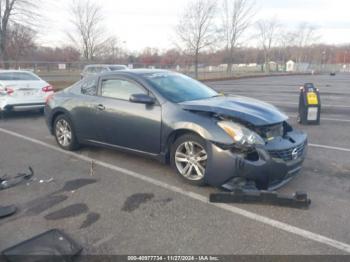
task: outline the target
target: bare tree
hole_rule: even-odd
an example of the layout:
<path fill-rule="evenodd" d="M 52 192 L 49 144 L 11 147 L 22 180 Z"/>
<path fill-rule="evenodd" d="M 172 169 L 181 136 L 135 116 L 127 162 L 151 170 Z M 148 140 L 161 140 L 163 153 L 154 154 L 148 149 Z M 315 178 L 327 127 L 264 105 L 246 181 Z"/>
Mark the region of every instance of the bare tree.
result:
<path fill-rule="evenodd" d="M 216 10 L 216 4 L 214 0 L 193 0 L 187 7 L 181 18 L 176 30 L 181 45 L 194 57 L 195 73 L 195 77 L 198 78 L 198 73 L 199 55 L 202 50 L 209 47 L 215 43 L 217 39 L 217 30 L 214 21 Z"/>
<path fill-rule="evenodd" d="M 230 72 L 232 71 L 232 66 L 234 58 L 234 52 L 246 30 L 251 26 L 255 12 L 254 7 L 256 3 L 252 0 L 223 0 L 222 30 L 225 42 L 225 46 L 228 60 L 228 64 L 227 71 Z"/>
<path fill-rule="evenodd" d="M 289 30 L 281 30 L 277 38 L 277 43 L 279 51 L 279 58 L 284 65 L 286 64 L 287 60 L 291 58 L 291 51 L 292 43 L 294 42 L 295 36 L 294 32 L 293 32 Z"/>
<path fill-rule="evenodd" d="M 296 55 L 297 62 L 300 63 L 307 60 L 305 51 L 306 47 L 307 47 L 313 44 L 318 41 L 320 37 L 317 33 L 317 31 L 316 27 L 308 23 L 304 22 L 302 23 L 301 23 L 297 29 L 294 34 L 294 45 L 298 47 L 298 51 Z"/>
<path fill-rule="evenodd" d="M 273 18 L 274 19 L 266 20 L 261 20 L 257 22 L 258 38 L 259 43 L 261 47 L 262 47 L 264 52 L 265 70 L 266 72 L 270 72 L 270 60 L 271 50 L 273 46 L 274 46 L 278 39 L 278 35 L 280 27 L 280 25 L 277 19 Z"/>
<path fill-rule="evenodd" d="M 67 33 L 68 36 L 75 45 L 79 46 L 80 49 L 83 55 L 84 59 L 89 60 L 93 60 L 95 56 L 99 49 L 104 44 L 106 40 L 105 36 L 105 29 L 103 25 L 103 16 L 101 6 L 96 3 L 89 0 L 73 0 L 71 7 L 71 13 L 72 17 L 71 22 L 73 26 L 73 31 Z"/>
<path fill-rule="evenodd" d="M 125 50 L 123 50 L 123 46 L 122 42 L 116 37 L 112 36 L 108 38 L 99 46 L 101 46 L 98 51 L 97 55 L 102 58 L 105 62 L 112 63 L 120 63 L 120 61 L 125 55 Z"/>
<path fill-rule="evenodd" d="M 4 64 L 7 69 L 9 65 L 5 62 L 8 60 L 7 50 L 8 30 L 12 23 L 15 23 L 25 25 L 31 25 L 36 21 L 38 17 L 38 13 L 34 12 L 37 6 L 38 0 L 37 2 L 30 0 L 0 0 L 0 57 L 4 63 Z"/>
<path fill-rule="evenodd" d="M 35 41 L 36 32 L 30 28 L 16 23 L 12 25 L 8 30 L 7 43 L 5 51 L 8 59 L 16 62 L 16 68 L 17 66 L 17 62 L 31 52 L 32 52 L 35 47 Z"/>

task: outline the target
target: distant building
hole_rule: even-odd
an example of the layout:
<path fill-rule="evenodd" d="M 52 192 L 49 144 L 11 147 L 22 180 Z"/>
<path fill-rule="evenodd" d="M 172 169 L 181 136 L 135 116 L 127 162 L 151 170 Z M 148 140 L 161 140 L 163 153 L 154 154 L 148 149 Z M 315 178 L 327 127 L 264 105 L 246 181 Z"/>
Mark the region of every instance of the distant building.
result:
<path fill-rule="evenodd" d="M 296 67 L 296 63 L 294 61 L 290 60 L 288 62 L 287 60 L 286 67 L 286 71 L 289 72 L 295 72 L 297 68 Z"/>
<path fill-rule="evenodd" d="M 271 71 L 275 71 L 273 72 L 278 71 L 278 63 L 274 62 L 275 61 L 270 61 L 269 64 L 269 70 Z"/>
<path fill-rule="evenodd" d="M 291 60 L 289 60 L 286 64 L 286 72 L 307 72 L 311 70 L 310 68 L 310 64 L 308 63 L 297 63 Z"/>

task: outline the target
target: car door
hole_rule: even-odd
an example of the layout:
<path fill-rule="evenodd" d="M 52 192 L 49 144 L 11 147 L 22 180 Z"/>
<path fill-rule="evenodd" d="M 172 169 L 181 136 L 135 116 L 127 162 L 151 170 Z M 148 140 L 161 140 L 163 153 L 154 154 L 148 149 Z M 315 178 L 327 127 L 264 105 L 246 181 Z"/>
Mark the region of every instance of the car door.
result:
<path fill-rule="evenodd" d="M 161 116 L 161 106 L 157 103 L 150 105 L 134 103 L 129 101 L 130 96 L 134 94 L 151 94 L 147 89 L 137 82 L 126 77 L 101 77 L 99 85 L 99 110 L 97 118 L 99 131 L 99 141 L 105 143 L 117 146 L 158 155 L 160 150 Z"/>
<path fill-rule="evenodd" d="M 96 140 L 98 135 L 96 131 L 94 119 L 96 119 L 98 110 L 97 105 L 99 104 L 97 95 L 98 77 L 94 76 L 90 76 L 85 78 L 73 86 L 71 90 L 75 95 L 74 99 L 70 103 L 69 107 L 71 107 L 71 115 L 77 137 L 82 140 Z"/>

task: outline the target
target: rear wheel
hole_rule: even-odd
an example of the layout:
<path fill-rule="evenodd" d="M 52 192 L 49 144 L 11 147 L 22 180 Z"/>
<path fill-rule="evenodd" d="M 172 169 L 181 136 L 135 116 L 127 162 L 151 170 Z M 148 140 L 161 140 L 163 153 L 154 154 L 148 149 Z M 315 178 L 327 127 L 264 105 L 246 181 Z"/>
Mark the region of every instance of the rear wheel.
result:
<path fill-rule="evenodd" d="M 55 120 L 54 125 L 54 131 L 55 137 L 57 142 L 60 147 L 66 150 L 75 150 L 79 148 L 79 144 L 77 140 L 70 120 L 67 116 L 63 115 L 59 115 Z"/>
<path fill-rule="evenodd" d="M 192 184 L 201 186 L 206 184 L 204 183 L 205 177 L 208 154 L 206 148 L 206 142 L 200 137 L 196 135 L 192 134 L 188 134 L 180 137 L 176 140 L 172 147 L 171 154 L 171 164 L 176 171 L 178 175 L 184 179 L 188 182 Z"/>

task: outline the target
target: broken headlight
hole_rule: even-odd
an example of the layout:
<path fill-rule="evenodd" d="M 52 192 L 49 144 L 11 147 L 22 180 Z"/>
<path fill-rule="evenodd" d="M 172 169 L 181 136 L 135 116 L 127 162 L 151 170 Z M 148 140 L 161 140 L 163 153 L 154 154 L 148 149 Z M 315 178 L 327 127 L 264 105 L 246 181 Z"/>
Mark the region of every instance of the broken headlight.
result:
<path fill-rule="evenodd" d="M 244 146 L 244 145 L 248 146 L 257 145 L 265 145 L 265 141 L 256 133 L 241 125 L 230 121 L 220 121 L 219 123 L 218 121 L 218 126 L 222 128 L 233 140 L 233 142 Z"/>

